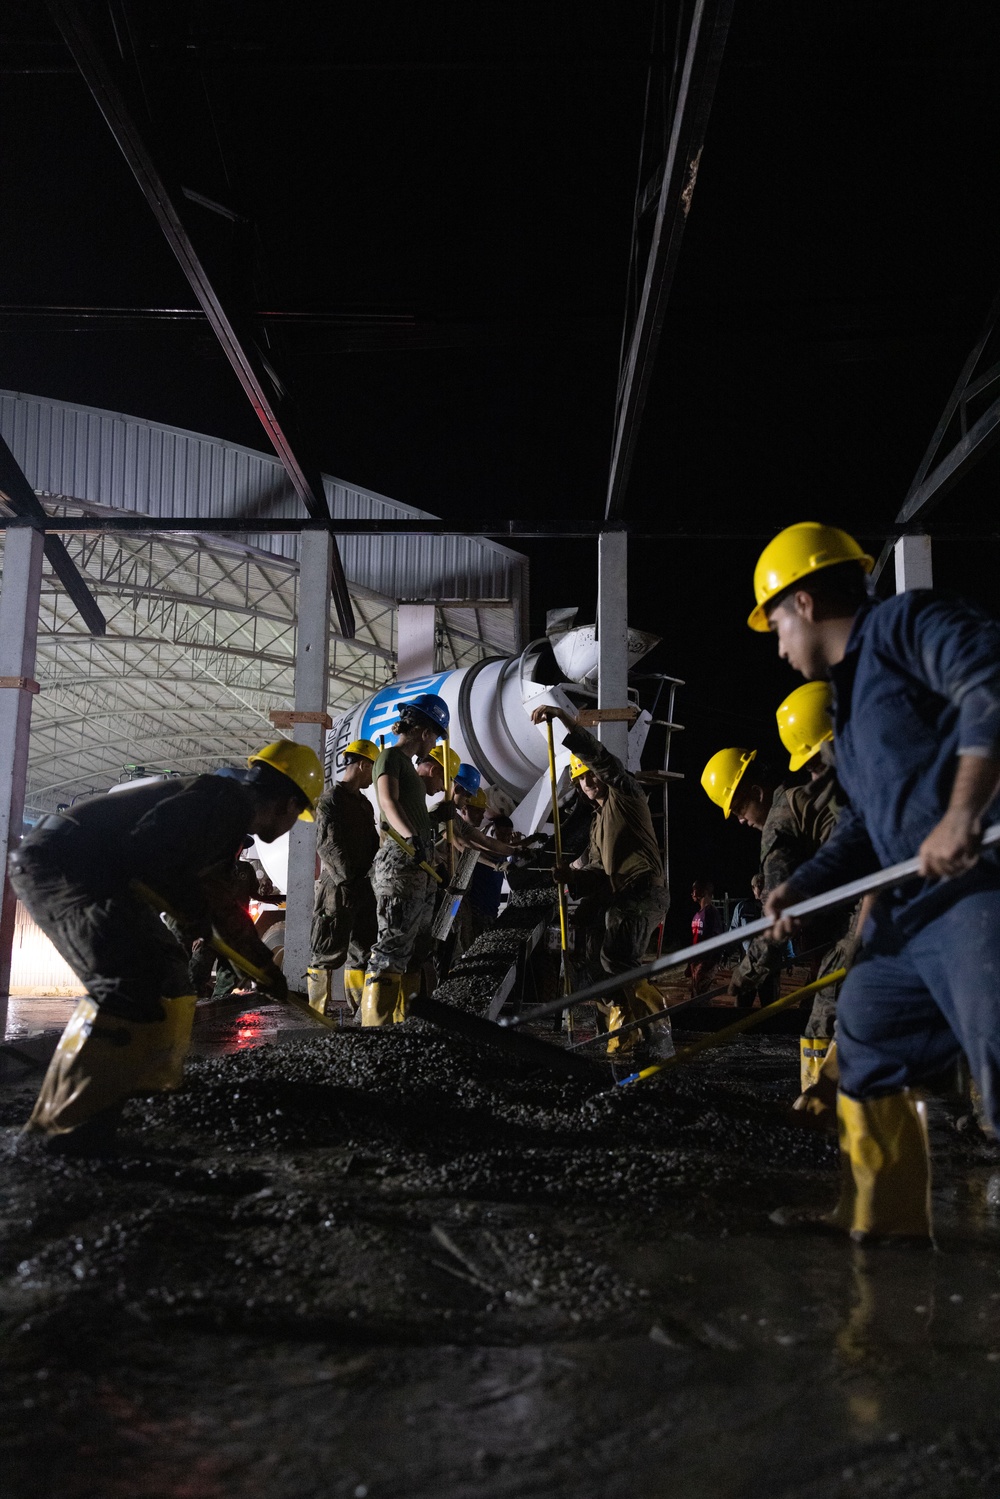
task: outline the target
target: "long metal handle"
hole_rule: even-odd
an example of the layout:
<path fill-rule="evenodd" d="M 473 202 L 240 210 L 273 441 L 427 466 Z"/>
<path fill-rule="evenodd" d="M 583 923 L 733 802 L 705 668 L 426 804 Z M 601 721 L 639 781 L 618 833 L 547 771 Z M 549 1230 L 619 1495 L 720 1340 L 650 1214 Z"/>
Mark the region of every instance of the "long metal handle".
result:
<path fill-rule="evenodd" d="M 662 956 L 652 962 L 588 987 L 560 1000 L 535 1008 L 528 1014 L 506 1017 L 497 1022 L 503 1026 L 514 1027 L 546 1018 L 570 1006 L 598 999 L 650 976 L 767 933 L 775 925 L 772 918 L 764 917 L 735 930 Z M 781 916 L 799 919 L 855 902 L 864 895 L 889 888 L 920 875 L 919 856 L 904 861 L 787 907 Z M 1000 842 L 1000 822 L 987 829 L 982 838 L 982 849 Z"/>
<path fill-rule="evenodd" d="M 840 968 L 818 978 L 722 1029 L 682 1048 L 664 1062 L 649 1066 L 618 1081 L 617 1086 L 622 1087 L 683 1064 L 702 1052 L 724 1044 L 773 1015 L 800 1002 L 804 998 L 830 985 L 840 983 L 847 975 L 847 968 Z"/>
<path fill-rule="evenodd" d="M 449 732 L 445 730 L 443 739 L 444 749 L 445 801 L 447 805 L 453 805 L 454 795 L 454 782 L 450 772 L 450 765 L 451 753 Z M 446 836 L 448 851 L 449 883 L 454 883 L 456 866 L 455 853 L 455 832 L 450 816 L 446 825 Z"/>
<path fill-rule="evenodd" d="M 384 829 L 400 847 L 414 859 L 422 869 L 430 875 L 438 884 L 442 883 L 442 878 L 432 866 L 426 861 L 419 859 L 416 852 L 410 843 L 404 838 L 386 821 Z"/>
<path fill-rule="evenodd" d="M 563 859 L 560 812 L 558 800 L 553 729 L 553 722 L 551 716 L 546 720 L 547 732 L 548 761 L 554 831 L 554 840 L 556 865 L 561 867 Z M 561 877 L 557 880 L 564 992 L 568 995 L 571 991 L 571 980 L 568 963 L 567 895 L 565 883 Z"/>

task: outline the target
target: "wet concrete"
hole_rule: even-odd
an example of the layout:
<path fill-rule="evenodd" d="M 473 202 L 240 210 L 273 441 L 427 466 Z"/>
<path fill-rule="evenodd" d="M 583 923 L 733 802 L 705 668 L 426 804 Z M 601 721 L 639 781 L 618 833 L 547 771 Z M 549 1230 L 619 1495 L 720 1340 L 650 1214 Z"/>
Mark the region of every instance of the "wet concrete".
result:
<path fill-rule="evenodd" d="M 781 1228 L 769 1216 L 778 1206 L 826 1206 L 836 1189 L 835 1151 L 826 1139 L 790 1126 L 784 1110 L 795 1089 L 796 1043 L 779 1037 L 746 1041 L 664 1080 L 612 1092 L 554 1079 L 424 1030 L 290 1034 L 268 1045 L 266 1007 L 252 1023 L 199 1014 L 199 1047 L 183 1094 L 129 1104 L 120 1156 L 97 1164 L 54 1159 L 16 1133 L 34 1091 L 30 1081 L 0 1089 L 5 1189 L 1 1230 L 6 1401 L 5 1493 L 13 1499 L 56 1492 L 68 1499 L 354 1496 L 455 1499 L 471 1496 L 705 1496 L 1000 1496 L 1000 1439 L 996 1427 L 1000 1342 L 1000 1156 L 975 1133 L 934 1110 L 940 1252 L 858 1251 L 817 1231 Z"/>

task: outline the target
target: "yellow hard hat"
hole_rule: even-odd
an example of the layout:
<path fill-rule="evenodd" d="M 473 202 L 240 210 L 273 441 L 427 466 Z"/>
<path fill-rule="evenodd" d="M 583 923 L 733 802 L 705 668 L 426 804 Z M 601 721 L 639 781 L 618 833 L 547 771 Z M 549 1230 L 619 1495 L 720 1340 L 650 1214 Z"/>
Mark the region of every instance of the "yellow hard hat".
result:
<path fill-rule="evenodd" d="M 832 690 L 828 682 L 816 680 L 807 682 L 790 693 L 777 709 L 776 717 L 780 739 L 790 755 L 790 770 L 798 771 L 814 757 L 822 743 L 833 739 L 832 706 Z"/>
<path fill-rule="evenodd" d="M 875 562 L 849 534 L 838 528 L 812 522 L 794 524 L 780 532 L 765 548 L 758 559 L 754 573 L 754 587 L 756 604 L 747 621 L 751 629 L 764 633 L 769 629 L 766 606 L 769 602 L 795 582 L 824 568 L 849 561 L 857 562 L 870 574 Z"/>
<path fill-rule="evenodd" d="M 572 753 L 570 761 L 570 772 L 572 780 L 576 780 L 589 772 L 590 768 L 578 755 Z"/>
<path fill-rule="evenodd" d="M 734 795 L 747 767 L 756 757 L 757 751 L 738 748 L 726 748 L 714 754 L 707 763 L 701 776 L 701 785 L 710 799 L 723 810 L 725 818 L 729 818 Z"/>
<path fill-rule="evenodd" d="M 448 750 L 447 768 L 445 760 L 445 745 L 438 745 L 430 751 L 430 758 L 436 761 L 441 767 L 445 774 L 447 780 L 453 781 L 458 772 L 461 761 L 459 754 L 450 748 Z"/>
<path fill-rule="evenodd" d="M 360 739 L 349 743 L 342 752 L 342 756 L 353 755 L 364 757 L 373 762 L 377 759 L 380 752 L 378 746 L 370 740 Z"/>
<path fill-rule="evenodd" d="M 484 810 L 488 807 L 487 793 L 481 786 L 470 799 L 469 804 L 471 808 Z"/>
<path fill-rule="evenodd" d="M 287 777 L 306 797 L 308 806 L 300 813 L 300 820 L 313 821 L 314 806 L 323 789 L 324 777 L 322 764 L 318 756 L 312 748 L 286 739 L 282 739 L 266 746 L 248 758 L 248 765 L 265 764 Z"/>

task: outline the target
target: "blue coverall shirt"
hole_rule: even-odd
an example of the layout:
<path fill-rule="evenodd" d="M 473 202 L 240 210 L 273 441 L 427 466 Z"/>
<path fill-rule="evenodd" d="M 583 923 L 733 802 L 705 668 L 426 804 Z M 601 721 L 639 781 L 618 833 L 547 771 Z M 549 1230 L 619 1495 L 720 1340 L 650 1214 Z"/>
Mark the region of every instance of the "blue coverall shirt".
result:
<path fill-rule="evenodd" d="M 843 661 L 830 671 L 835 697 L 835 746 L 838 778 L 849 802 L 824 848 L 796 871 L 792 882 L 796 898 L 805 898 L 874 870 L 912 857 L 947 810 L 959 754 L 1000 759 L 1000 624 L 966 603 L 943 599 L 921 589 L 865 606 L 857 615 Z M 914 932 L 971 891 L 1000 887 L 1000 852 L 989 849 L 972 870 L 954 879 L 906 885 L 881 903 L 901 931 Z M 995 802 L 984 818 L 984 826 L 1000 820 L 1000 803 Z"/>

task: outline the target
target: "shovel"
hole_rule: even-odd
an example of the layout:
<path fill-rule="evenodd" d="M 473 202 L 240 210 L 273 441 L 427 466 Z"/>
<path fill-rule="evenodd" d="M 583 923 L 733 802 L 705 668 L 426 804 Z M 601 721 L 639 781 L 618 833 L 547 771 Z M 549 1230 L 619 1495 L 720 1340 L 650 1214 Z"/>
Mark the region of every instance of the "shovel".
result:
<path fill-rule="evenodd" d="M 659 957 L 651 963 L 589 986 L 568 997 L 533 1008 L 531 1015 L 516 1015 L 502 1019 L 498 1023 L 505 1027 L 517 1027 L 530 1021 L 534 1023 L 569 1007 L 602 998 L 615 991 L 652 975 L 723 950 L 769 932 L 775 923 L 771 917 L 763 918 L 702 942 Z M 793 918 L 804 918 L 820 912 L 855 903 L 863 895 L 883 890 L 920 876 L 919 857 L 914 857 L 790 906 L 781 915 Z M 981 846 L 985 849 L 1000 842 L 1000 824 L 995 824 L 984 833 Z"/>

